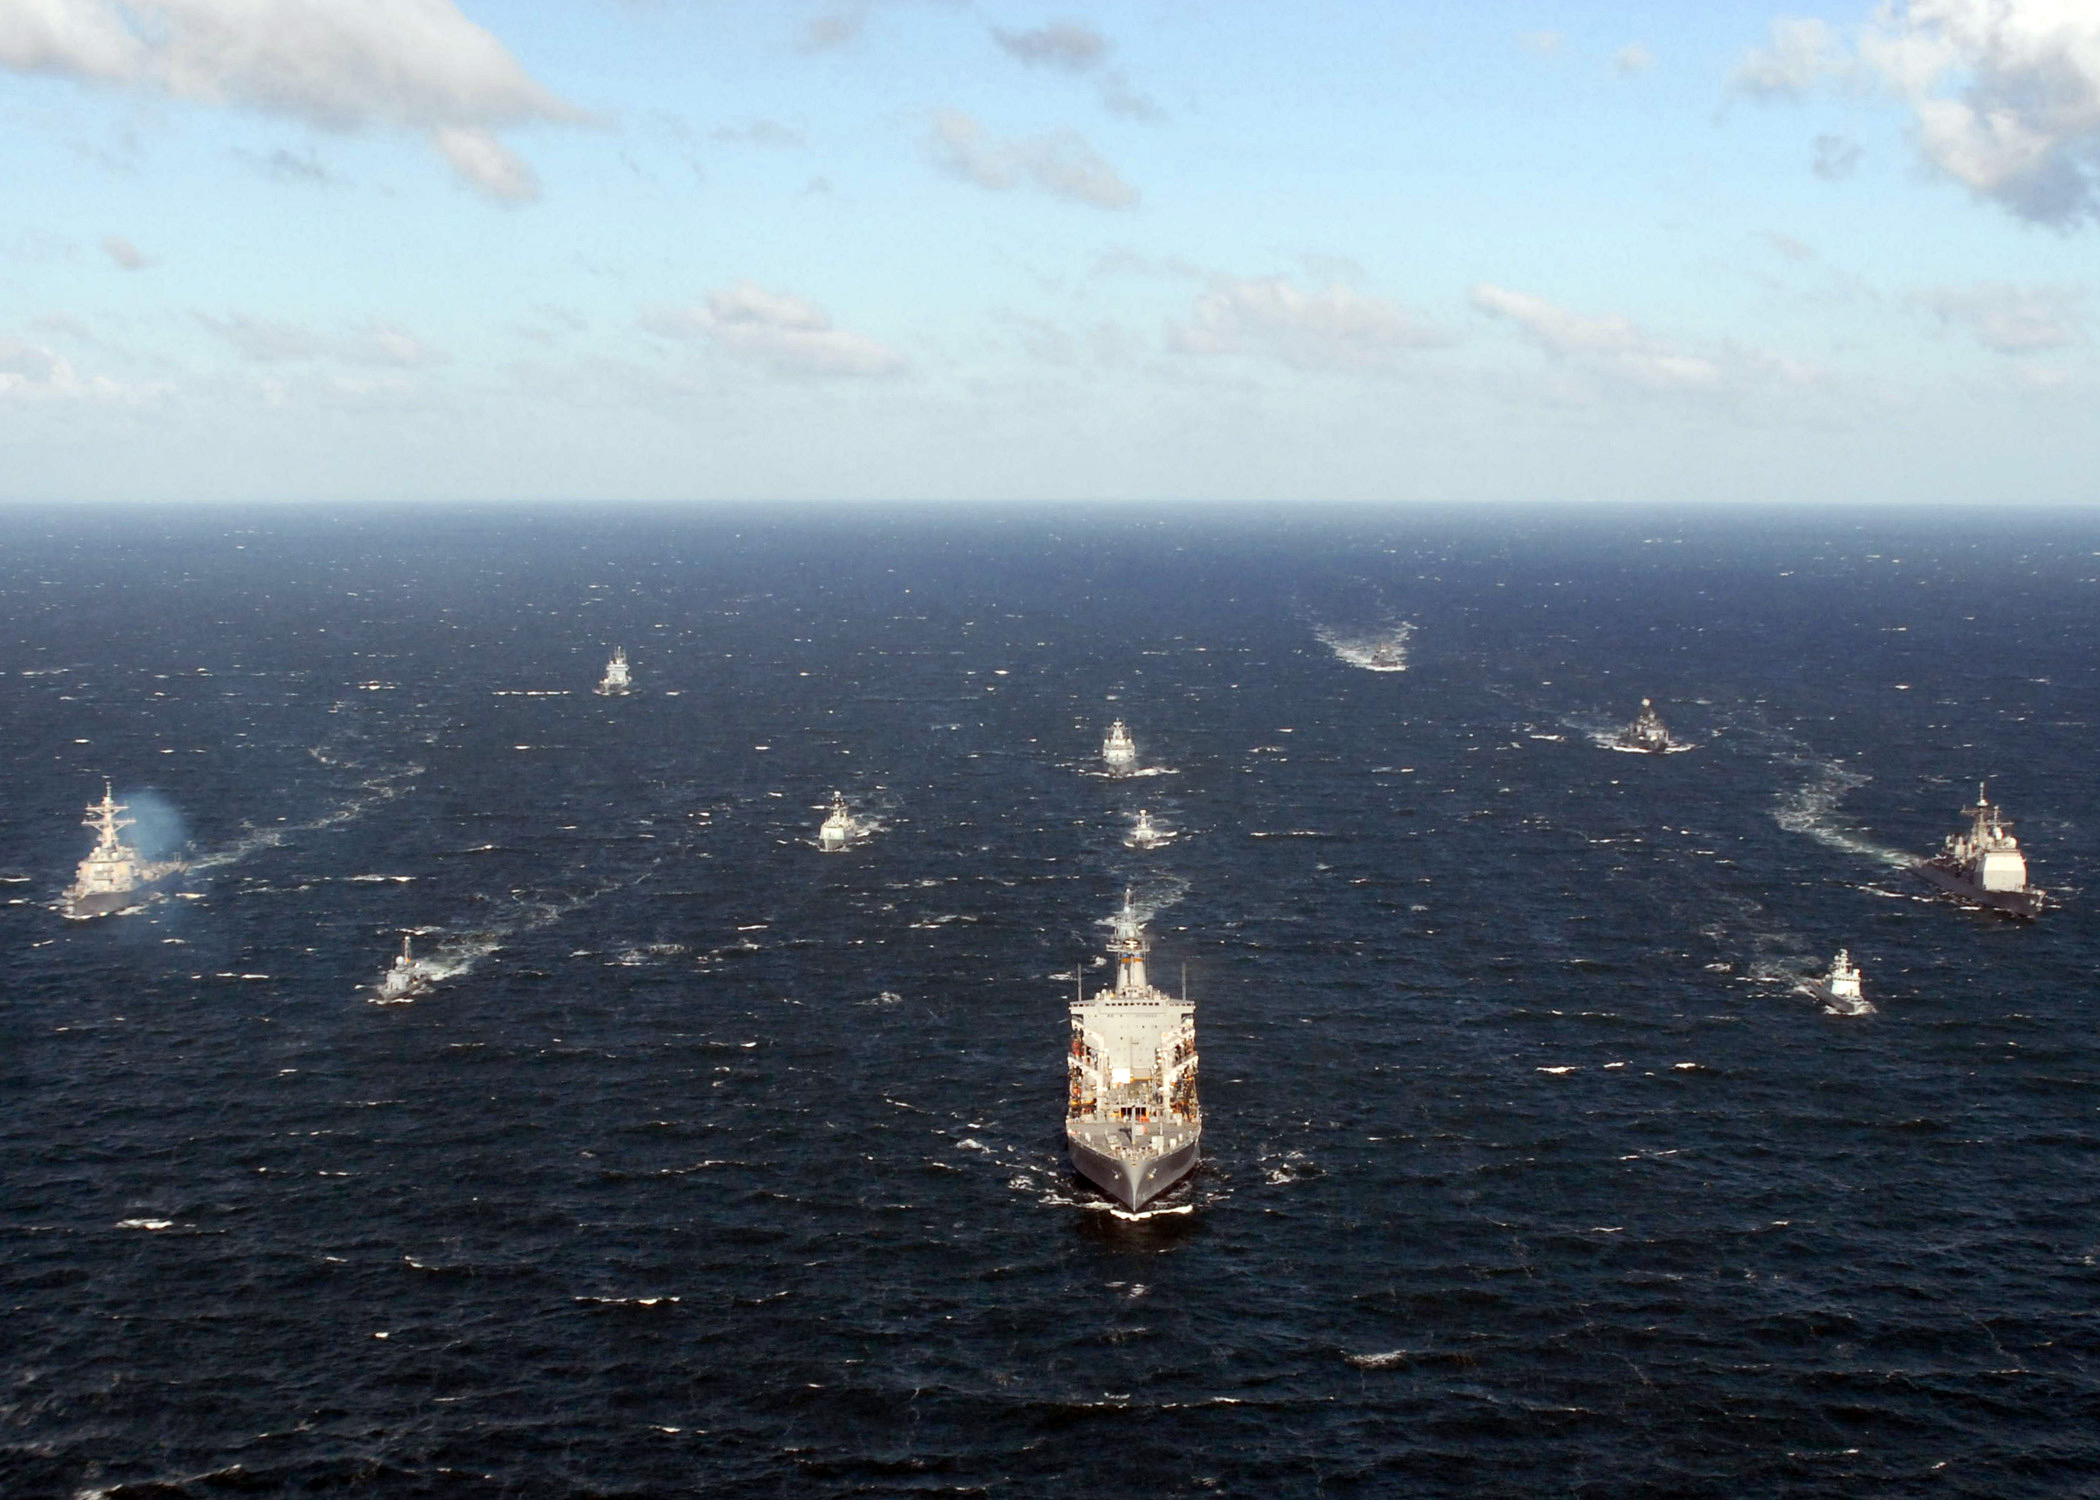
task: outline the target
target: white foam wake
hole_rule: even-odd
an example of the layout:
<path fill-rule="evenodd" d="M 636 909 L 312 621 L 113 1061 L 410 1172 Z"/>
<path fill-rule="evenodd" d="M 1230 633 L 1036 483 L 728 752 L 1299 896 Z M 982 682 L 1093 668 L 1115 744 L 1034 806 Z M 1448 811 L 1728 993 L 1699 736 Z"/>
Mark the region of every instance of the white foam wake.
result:
<path fill-rule="evenodd" d="M 1799 788 L 1779 794 L 1773 816 L 1782 829 L 1807 836 L 1831 848 L 1861 857 L 1893 869 L 1903 869 L 1915 862 L 1913 856 L 1874 841 L 1838 820 L 1837 808 L 1847 794 L 1872 779 L 1833 760 L 1792 762 L 1811 771 L 1810 779 Z"/>

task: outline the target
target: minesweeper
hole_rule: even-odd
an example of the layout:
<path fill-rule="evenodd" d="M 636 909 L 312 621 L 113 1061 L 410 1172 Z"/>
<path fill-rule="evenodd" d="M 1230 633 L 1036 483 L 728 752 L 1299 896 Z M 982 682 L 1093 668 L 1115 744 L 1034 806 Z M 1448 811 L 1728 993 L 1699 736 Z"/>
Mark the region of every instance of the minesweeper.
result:
<path fill-rule="evenodd" d="M 1976 804 L 1963 810 L 1971 823 L 1965 832 L 1948 835 L 1939 854 L 1912 866 L 1917 873 L 1940 890 L 1960 900 L 2021 920 L 2032 920 L 2045 908 L 2045 892 L 2028 884 L 2025 859 L 1999 808 L 1988 801 L 1981 783 Z"/>
<path fill-rule="evenodd" d="M 1110 775 L 1127 775 L 1137 766 L 1137 749 L 1125 722 L 1118 718 L 1112 724 L 1103 742 L 1102 755 Z"/>
<path fill-rule="evenodd" d="M 632 681 L 629 663 L 623 647 L 617 647 L 608 662 L 603 677 L 594 691 L 601 696 L 627 695 L 632 689 Z"/>
<path fill-rule="evenodd" d="M 819 848 L 825 852 L 842 852 L 850 846 L 857 831 L 853 818 L 842 793 L 835 791 L 828 813 L 819 830 Z"/>
<path fill-rule="evenodd" d="M 404 934 L 400 953 L 375 987 L 373 1004 L 394 1004 L 407 1003 L 430 993 L 438 976 L 429 964 L 413 956 L 410 935 Z"/>
<path fill-rule="evenodd" d="M 1149 943 L 1128 891 L 1107 948 L 1117 964 L 1116 985 L 1088 999 L 1082 987 L 1072 1004 L 1066 1132 L 1071 1160 L 1080 1173 L 1134 1212 L 1189 1174 L 1198 1162 L 1201 1128 L 1194 1009 L 1185 994 L 1178 1000 L 1151 986 L 1145 969 Z"/>
<path fill-rule="evenodd" d="M 75 883 L 64 892 L 65 916 L 83 921 L 132 909 L 160 897 L 164 887 L 189 868 L 184 861 L 149 861 L 122 839 L 121 830 L 133 826 L 137 820 L 120 816 L 129 806 L 115 802 L 110 784 L 106 781 L 104 799 L 87 807 L 83 825 L 98 832 L 97 844 L 77 868 Z"/>
<path fill-rule="evenodd" d="M 1615 742 L 1618 748 L 1656 754 L 1667 753 L 1672 747 L 1672 742 L 1666 727 L 1649 699 L 1644 697 L 1638 714 L 1634 720 L 1621 730 Z"/>

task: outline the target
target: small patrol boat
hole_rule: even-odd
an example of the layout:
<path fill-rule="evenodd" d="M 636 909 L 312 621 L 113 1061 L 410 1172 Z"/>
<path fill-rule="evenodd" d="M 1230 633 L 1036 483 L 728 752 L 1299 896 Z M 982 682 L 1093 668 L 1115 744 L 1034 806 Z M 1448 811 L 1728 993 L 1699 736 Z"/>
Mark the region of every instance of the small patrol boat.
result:
<path fill-rule="evenodd" d="M 1989 803 L 1981 782 L 1976 803 L 1962 811 L 1969 820 L 1968 830 L 1947 836 L 1940 853 L 1913 865 L 1914 871 L 1942 892 L 1958 900 L 2019 920 L 2033 920 L 2046 906 L 2045 892 L 2028 884 L 2025 859 L 1999 808 Z"/>
<path fill-rule="evenodd" d="M 1194 1010 L 1185 993 L 1177 1000 L 1150 985 L 1145 968 L 1149 944 L 1128 890 L 1107 948 L 1118 966 L 1115 986 L 1088 999 L 1082 986 L 1070 1006 L 1071 1023 L 1066 1134 L 1074 1168 L 1133 1213 L 1188 1175 L 1198 1163 L 1202 1123 L 1198 1089 Z"/>
<path fill-rule="evenodd" d="M 437 975 L 428 963 L 413 957 L 410 935 L 403 934 L 401 951 L 374 988 L 373 1003 L 380 1004 L 406 1003 L 429 994 L 435 985 Z"/>
<path fill-rule="evenodd" d="M 1672 748 L 1672 742 L 1666 727 L 1649 699 L 1644 697 L 1637 717 L 1621 730 L 1615 741 L 1618 748 L 1655 754 L 1664 754 Z"/>
<path fill-rule="evenodd" d="M 819 829 L 819 848 L 825 852 L 842 852 L 850 846 L 857 832 L 856 824 L 841 792 L 835 792 L 826 817 Z"/>
<path fill-rule="evenodd" d="M 1128 775 L 1137 765 L 1137 749 L 1125 722 L 1118 718 L 1112 724 L 1102 744 L 1102 756 L 1110 775 Z"/>
<path fill-rule="evenodd" d="M 1800 990 L 1822 1001 L 1827 1012 L 1836 1015 L 1865 1015 L 1874 1013 L 1874 1006 L 1864 998 L 1861 971 L 1851 959 L 1848 950 L 1841 949 L 1834 959 L 1828 972 L 1822 977 L 1805 980 L 1799 985 Z"/>
<path fill-rule="evenodd" d="M 632 679 L 629 663 L 622 646 L 616 649 L 607 664 L 603 678 L 593 691 L 602 696 L 626 695 L 632 691 Z"/>
<path fill-rule="evenodd" d="M 149 861 L 122 837 L 121 830 L 135 825 L 136 819 L 121 816 L 129 807 L 114 800 L 110 782 L 106 781 L 104 799 L 87 807 L 83 825 L 97 832 L 97 843 L 77 867 L 75 882 L 63 892 L 64 916 L 74 920 L 87 920 L 130 910 L 160 898 L 166 887 L 189 868 L 184 861 Z"/>

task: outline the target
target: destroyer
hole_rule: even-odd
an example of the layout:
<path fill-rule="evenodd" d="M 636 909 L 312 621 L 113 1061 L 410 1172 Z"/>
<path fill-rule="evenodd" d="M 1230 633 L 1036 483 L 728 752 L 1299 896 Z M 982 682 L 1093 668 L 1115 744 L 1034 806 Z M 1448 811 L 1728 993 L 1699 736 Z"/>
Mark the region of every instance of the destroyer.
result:
<path fill-rule="evenodd" d="M 1124 721 L 1117 719 L 1112 724 L 1102 744 L 1102 756 L 1111 775 L 1126 775 L 1136 768 L 1137 750 Z"/>
<path fill-rule="evenodd" d="M 1108 947 L 1118 966 L 1115 987 L 1088 1000 L 1082 989 L 1072 1003 L 1066 1132 L 1071 1159 L 1080 1173 L 1134 1212 L 1185 1177 L 1198 1162 L 1201 1127 L 1193 1008 L 1184 994 L 1178 1001 L 1149 985 L 1146 972 L 1147 939 L 1128 892 Z"/>
<path fill-rule="evenodd" d="M 594 691 L 603 696 L 626 695 L 632 691 L 632 682 L 629 664 L 623 648 L 616 648 L 606 667 L 604 675 Z"/>
<path fill-rule="evenodd" d="M 120 816 L 128 805 L 115 803 L 110 785 L 106 780 L 104 799 L 88 806 L 83 825 L 97 831 L 97 843 L 77 869 L 75 883 L 64 892 L 65 915 L 78 921 L 126 911 L 160 897 L 165 886 L 188 869 L 184 861 L 149 861 L 123 839 L 120 830 L 134 825 L 135 819 Z"/>
<path fill-rule="evenodd" d="M 1841 949 L 1834 959 L 1828 973 L 1821 978 L 1804 980 L 1799 986 L 1801 991 L 1821 1000 L 1829 1013 L 1837 1015 L 1867 1015 L 1873 1013 L 1873 1006 L 1864 998 L 1861 970 L 1850 958 L 1848 950 Z"/>
<path fill-rule="evenodd" d="M 1963 811 L 1970 821 L 1967 831 L 1947 836 L 1941 853 L 1913 865 L 1917 873 L 1940 890 L 1960 900 L 2021 920 L 2033 920 L 2045 906 L 2045 892 L 2028 884 L 2024 857 L 1998 807 L 1989 803 L 1980 783 L 1977 802 Z"/>
<path fill-rule="evenodd" d="M 1634 720 L 1621 730 L 1615 741 L 1617 748 L 1655 754 L 1664 754 L 1672 748 L 1672 742 L 1666 727 L 1649 699 L 1642 698 L 1640 711 Z"/>
<path fill-rule="evenodd" d="M 429 964 L 413 956 L 410 936 L 404 933 L 401 951 L 375 988 L 373 1003 L 382 1004 L 406 1003 L 430 993 L 437 977 Z"/>
<path fill-rule="evenodd" d="M 842 793 L 835 792 L 828 813 L 819 830 L 819 847 L 825 852 L 842 852 L 848 848 L 856 833 L 856 826 Z"/>

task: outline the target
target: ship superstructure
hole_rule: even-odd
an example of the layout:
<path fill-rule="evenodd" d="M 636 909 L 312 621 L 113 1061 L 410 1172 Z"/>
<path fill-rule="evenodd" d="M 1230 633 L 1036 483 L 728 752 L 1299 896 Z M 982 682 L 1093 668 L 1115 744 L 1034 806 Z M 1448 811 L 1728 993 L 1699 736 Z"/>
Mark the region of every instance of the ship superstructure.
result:
<path fill-rule="evenodd" d="M 1864 1015 L 1873 1013 L 1873 1007 L 1864 996 L 1861 969 L 1851 958 L 1848 950 L 1841 949 L 1835 957 L 1827 974 L 1820 978 L 1803 981 L 1799 988 L 1823 1001 L 1826 1009 L 1833 1015 Z"/>
<path fill-rule="evenodd" d="M 623 647 L 617 647 L 607 663 L 604 675 L 594 691 L 603 696 L 626 695 L 632 691 L 632 679 L 629 663 Z"/>
<path fill-rule="evenodd" d="M 830 807 L 819 831 L 819 848 L 826 852 L 842 852 L 850 846 L 857 832 L 856 824 L 841 792 L 834 792 Z"/>
<path fill-rule="evenodd" d="M 1137 749 L 1126 724 L 1120 718 L 1112 723 L 1102 745 L 1102 756 L 1110 775 L 1126 775 L 1136 768 L 1137 761 Z"/>
<path fill-rule="evenodd" d="M 1989 802 L 1980 783 L 1976 803 L 1962 810 L 1970 823 L 1966 830 L 1947 837 L 1940 853 L 1913 866 L 1917 873 L 1944 892 L 1959 899 L 2022 920 L 2032 920 L 2046 905 L 2044 892 L 2028 884 L 2025 859 L 1999 808 Z"/>
<path fill-rule="evenodd" d="M 122 830 L 134 825 L 136 820 L 122 816 L 128 805 L 115 802 L 110 784 L 106 781 L 104 799 L 87 807 L 83 825 L 97 832 L 97 843 L 77 868 L 75 883 L 64 892 L 65 913 L 69 918 L 85 920 L 128 910 L 157 898 L 165 885 L 188 869 L 184 861 L 149 861 L 123 839 Z"/>
<path fill-rule="evenodd" d="M 406 1003 L 430 993 L 437 977 L 429 964 L 413 956 L 410 935 L 404 934 L 400 953 L 375 987 L 373 1003 L 384 1004 Z"/>
<path fill-rule="evenodd" d="M 1650 699 L 1643 697 L 1638 715 L 1617 736 L 1616 743 L 1619 748 L 1657 754 L 1665 753 L 1672 748 L 1672 742 L 1667 729 Z"/>
<path fill-rule="evenodd" d="M 1194 1011 L 1185 994 L 1178 1000 L 1151 986 L 1145 969 L 1149 943 L 1128 891 L 1107 948 L 1116 966 L 1115 985 L 1088 998 L 1082 990 L 1070 1005 L 1067 1134 L 1070 1157 L 1078 1171 L 1133 1212 L 1186 1176 L 1198 1162 L 1201 1131 Z"/>

